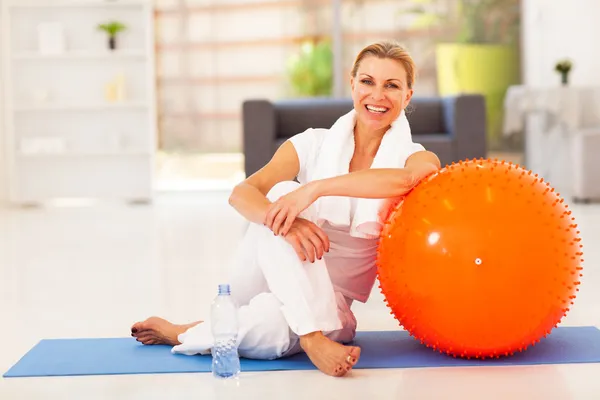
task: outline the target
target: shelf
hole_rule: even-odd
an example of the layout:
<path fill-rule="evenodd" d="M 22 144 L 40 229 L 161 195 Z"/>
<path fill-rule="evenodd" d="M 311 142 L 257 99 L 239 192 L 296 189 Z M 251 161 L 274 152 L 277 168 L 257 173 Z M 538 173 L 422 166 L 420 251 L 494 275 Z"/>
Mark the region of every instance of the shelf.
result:
<path fill-rule="evenodd" d="M 332 0 L 313 0 L 309 2 L 305 0 L 282 0 L 276 1 L 270 1 L 240 2 L 235 3 L 200 5 L 192 5 L 178 9 L 173 7 L 167 7 L 155 11 L 155 15 L 162 16 L 196 13 L 217 12 L 235 11 L 258 10 L 273 8 L 299 7 L 324 7 L 332 4 Z M 366 4 L 371 4 L 385 2 L 389 2 L 392 0 L 342 0 L 342 4 L 355 4 L 359 3 Z"/>
<path fill-rule="evenodd" d="M 13 60 L 34 60 L 36 61 L 45 60 L 111 60 L 121 58 L 134 58 L 145 59 L 148 55 L 142 50 L 118 50 L 114 51 L 97 51 L 93 52 L 89 51 L 72 51 L 62 54 L 42 54 L 38 52 L 30 51 L 32 52 L 21 52 L 12 56 Z"/>
<path fill-rule="evenodd" d="M 240 10 L 273 8 L 294 7 L 300 7 L 305 4 L 305 0 L 282 0 L 280 1 L 242 2 L 238 3 L 220 4 L 189 6 L 181 9 L 173 8 L 160 9 L 155 11 L 155 15 L 176 15 L 184 13 L 211 12 Z M 321 6 L 331 2 L 331 0 L 318 0 Z"/>
<path fill-rule="evenodd" d="M 189 77 L 190 78 L 180 77 L 162 77 L 158 79 L 161 84 L 176 85 L 211 85 L 241 84 L 264 83 L 280 83 L 285 77 L 281 75 L 277 75 L 239 76 Z"/>
<path fill-rule="evenodd" d="M 53 105 L 55 104 L 35 105 L 26 105 L 16 106 L 14 109 L 15 112 L 26 112 L 49 111 L 100 111 L 126 109 L 134 109 L 138 108 L 142 109 L 150 107 L 147 103 L 141 102 L 123 102 L 125 103 L 103 104 L 73 104 L 69 105 L 63 104 Z"/>
<path fill-rule="evenodd" d="M 2 102 L 0 113 L 7 116 L 2 127 L 6 133 L 6 147 L 8 166 L 8 200 L 13 203 L 35 203 L 68 197 L 146 199 L 152 197 L 154 172 L 154 158 L 158 136 L 157 127 L 154 0 L 0 0 L 2 11 L 4 58 L 0 57 L 6 101 Z M 101 21 L 117 18 L 129 27 L 127 36 L 115 50 L 109 49 L 105 34 L 93 35 L 91 30 Z M 38 30 L 39 23 L 56 21 L 64 26 L 61 38 L 68 45 L 58 54 L 44 54 L 44 41 L 51 38 Z M 113 83 L 120 73 L 128 78 L 126 97 L 110 91 L 109 83 Z"/>
<path fill-rule="evenodd" d="M 149 152 L 124 152 L 126 151 L 118 152 L 82 152 L 78 153 L 74 152 L 54 153 L 41 153 L 33 154 L 19 153 L 18 156 L 21 159 L 37 159 L 50 158 L 54 159 L 59 158 L 104 157 L 152 157 L 152 154 Z"/>
<path fill-rule="evenodd" d="M 135 6 L 146 6 L 152 4 L 147 0 L 69 0 L 56 0 L 51 3 L 47 1 L 40 1 L 14 0 L 6 5 L 11 8 L 23 8 L 27 9 L 36 8 L 63 8 L 67 7 L 76 8 L 125 8 Z"/>
<path fill-rule="evenodd" d="M 164 43 L 157 43 L 157 50 L 164 51 L 199 50 L 221 50 L 228 47 L 247 47 L 276 46 L 299 45 L 306 41 L 327 38 L 327 35 L 303 35 L 299 36 L 276 37 L 270 38 L 260 38 L 245 40 L 210 41 L 168 44 Z M 397 37 L 402 37 L 404 40 L 444 35 L 450 30 L 442 28 L 437 29 L 410 29 L 406 30 L 400 29 L 376 31 L 346 32 L 342 36 L 344 42 L 358 42 L 366 40 L 377 40 L 382 38 Z"/>

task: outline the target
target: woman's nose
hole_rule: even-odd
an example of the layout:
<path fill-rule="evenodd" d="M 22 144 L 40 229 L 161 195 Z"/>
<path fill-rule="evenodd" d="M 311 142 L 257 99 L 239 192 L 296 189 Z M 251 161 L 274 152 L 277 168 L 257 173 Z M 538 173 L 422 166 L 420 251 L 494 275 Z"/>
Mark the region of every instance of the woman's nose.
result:
<path fill-rule="evenodd" d="M 376 87 L 372 89 L 371 96 L 374 100 L 380 100 L 384 98 L 384 93 L 383 88 Z"/>

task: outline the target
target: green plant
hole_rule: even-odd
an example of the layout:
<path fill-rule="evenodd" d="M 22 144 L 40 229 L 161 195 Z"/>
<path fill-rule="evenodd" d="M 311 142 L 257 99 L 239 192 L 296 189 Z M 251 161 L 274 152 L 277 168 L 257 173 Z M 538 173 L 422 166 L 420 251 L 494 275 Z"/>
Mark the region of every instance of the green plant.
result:
<path fill-rule="evenodd" d="M 127 26 L 122 23 L 117 21 L 112 21 L 107 23 L 101 24 L 99 24 L 97 28 L 100 30 L 105 31 L 109 36 L 109 37 L 113 38 L 120 32 L 126 30 Z"/>
<path fill-rule="evenodd" d="M 289 81 L 296 96 L 326 96 L 331 95 L 333 84 L 333 55 L 330 43 L 327 41 L 322 41 L 315 43 L 311 41 L 307 41 L 301 45 L 299 53 L 293 55 L 288 61 L 287 69 Z"/>
<path fill-rule="evenodd" d="M 413 26 L 423 28 L 438 26 L 445 26 L 454 29 L 457 33 L 454 42 L 462 43 L 481 44 L 493 43 L 498 44 L 513 44 L 518 38 L 518 31 L 520 23 L 520 0 L 411 0 L 411 7 L 403 11 L 404 14 L 411 14 L 415 16 Z"/>
<path fill-rule="evenodd" d="M 555 65 L 555 70 L 560 73 L 569 73 L 572 68 L 572 63 L 569 59 L 565 59 L 560 61 Z"/>
<path fill-rule="evenodd" d="M 572 62 L 571 61 L 567 59 L 563 59 L 558 62 L 555 66 L 555 71 L 561 74 L 561 81 L 564 85 L 568 84 L 568 76 L 573 66 Z"/>

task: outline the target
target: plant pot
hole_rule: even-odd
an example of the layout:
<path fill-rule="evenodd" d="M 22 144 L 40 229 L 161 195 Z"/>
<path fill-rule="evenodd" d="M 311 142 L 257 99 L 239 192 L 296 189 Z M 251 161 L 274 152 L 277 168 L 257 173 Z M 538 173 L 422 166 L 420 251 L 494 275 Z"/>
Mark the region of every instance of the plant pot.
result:
<path fill-rule="evenodd" d="M 508 87 L 519 83 L 520 79 L 518 50 L 516 46 L 485 44 L 460 44 L 448 43 L 438 45 L 436 50 L 438 87 L 440 95 L 444 96 L 460 94 L 475 93 L 484 95 L 486 102 L 487 136 L 489 148 L 496 149 L 501 143 L 504 96 Z"/>
<path fill-rule="evenodd" d="M 112 36 L 113 37 L 109 37 L 108 46 L 109 44 L 109 49 L 114 50 L 116 49 L 116 37 Z"/>

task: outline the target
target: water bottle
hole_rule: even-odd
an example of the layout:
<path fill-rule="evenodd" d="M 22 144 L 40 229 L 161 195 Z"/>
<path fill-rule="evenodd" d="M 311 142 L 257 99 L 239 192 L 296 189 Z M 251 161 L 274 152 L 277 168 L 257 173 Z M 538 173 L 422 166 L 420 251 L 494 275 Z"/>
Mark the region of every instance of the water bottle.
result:
<path fill-rule="evenodd" d="M 230 286 L 227 284 L 220 284 L 219 291 L 211 306 L 211 322 L 214 341 L 212 352 L 212 372 L 214 377 L 221 378 L 237 378 L 241 369 L 237 346 L 238 326 L 237 311 L 237 307 L 230 294 Z"/>

